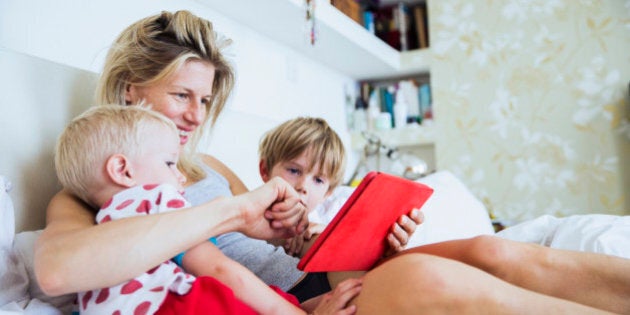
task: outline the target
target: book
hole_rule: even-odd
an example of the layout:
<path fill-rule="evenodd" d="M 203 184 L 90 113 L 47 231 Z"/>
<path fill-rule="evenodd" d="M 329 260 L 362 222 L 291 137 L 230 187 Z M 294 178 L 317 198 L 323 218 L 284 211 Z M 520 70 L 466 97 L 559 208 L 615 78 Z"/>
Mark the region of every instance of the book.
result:
<path fill-rule="evenodd" d="M 425 11 L 424 7 L 420 6 L 415 6 L 413 9 L 413 15 L 415 20 L 415 24 L 418 43 L 418 48 L 427 48 L 428 46 L 427 35 L 426 30 Z"/>
<path fill-rule="evenodd" d="M 333 219 L 305 254 L 298 264 L 298 269 L 309 272 L 340 271 L 363 271 L 370 270 L 383 256 L 388 245 L 386 238 L 393 225 L 403 214 L 407 214 L 414 208 L 420 208 L 433 193 L 433 189 L 423 184 L 385 173 L 372 171 L 367 174 Z"/>

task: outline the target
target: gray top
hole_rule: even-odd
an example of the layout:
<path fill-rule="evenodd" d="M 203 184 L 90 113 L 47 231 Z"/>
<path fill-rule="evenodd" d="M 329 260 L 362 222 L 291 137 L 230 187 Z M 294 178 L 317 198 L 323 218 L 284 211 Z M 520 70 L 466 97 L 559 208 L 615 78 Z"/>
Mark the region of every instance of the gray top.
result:
<path fill-rule="evenodd" d="M 297 269 L 298 259 L 286 254 L 282 248 L 271 245 L 264 241 L 250 238 L 240 233 L 234 232 L 217 236 L 217 246 L 225 255 L 239 262 L 253 272 L 268 285 L 276 285 L 286 292 L 302 277 L 303 272 Z M 185 197 L 193 205 L 198 205 L 221 196 L 232 196 L 228 181 L 221 175 L 204 164 L 202 167 L 207 174 L 206 178 L 186 188 Z"/>

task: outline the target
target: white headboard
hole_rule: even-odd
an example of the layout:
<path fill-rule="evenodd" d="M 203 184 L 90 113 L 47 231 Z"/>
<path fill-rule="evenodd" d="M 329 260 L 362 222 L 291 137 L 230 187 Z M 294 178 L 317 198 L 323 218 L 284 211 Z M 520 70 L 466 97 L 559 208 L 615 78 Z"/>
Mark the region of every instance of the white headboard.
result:
<path fill-rule="evenodd" d="M 0 174 L 5 176 L 14 185 L 10 195 L 14 203 L 16 222 L 16 232 L 42 228 L 45 223 L 45 209 L 50 198 L 60 189 L 54 171 L 53 154 L 56 138 L 69 120 L 92 104 L 94 87 L 96 82 L 96 74 L 19 53 L 0 47 L 0 105 L 1 109 L 0 122 L 3 131 L 0 140 L 1 161 L 0 166 Z"/>

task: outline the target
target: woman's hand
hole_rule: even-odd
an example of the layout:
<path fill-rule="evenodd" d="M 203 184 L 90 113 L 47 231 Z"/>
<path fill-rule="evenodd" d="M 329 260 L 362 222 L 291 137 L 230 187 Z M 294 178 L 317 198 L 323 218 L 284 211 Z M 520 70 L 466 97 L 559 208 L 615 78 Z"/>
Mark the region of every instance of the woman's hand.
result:
<path fill-rule="evenodd" d="M 244 223 L 240 230 L 249 236 L 261 239 L 287 238 L 303 232 L 308 227 L 308 219 L 306 213 L 306 208 L 297 192 L 287 182 L 280 178 L 276 177 L 257 189 L 236 197 Z"/>
<path fill-rule="evenodd" d="M 403 250 L 416 229 L 418 225 L 422 224 L 424 217 L 423 213 L 418 209 L 412 209 L 408 216 L 406 215 L 401 216 L 397 222 L 392 226 L 392 230 L 387 237 L 389 247 L 385 254 L 385 258 Z"/>
<path fill-rule="evenodd" d="M 343 315 L 356 314 L 356 305 L 347 305 L 350 301 L 360 293 L 362 286 L 362 279 L 347 279 L 339 284 L 334 290 L 323 295 L 318 305 L 312 313 L 314 315 L 332 314 Z"/>

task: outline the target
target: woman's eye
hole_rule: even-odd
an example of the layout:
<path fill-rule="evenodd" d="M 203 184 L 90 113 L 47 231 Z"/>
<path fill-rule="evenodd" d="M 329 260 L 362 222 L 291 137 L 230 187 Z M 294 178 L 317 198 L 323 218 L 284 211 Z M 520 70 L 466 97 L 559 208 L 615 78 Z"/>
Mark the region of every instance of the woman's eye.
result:
<path fill-rule="evenodd" d="M 184 100 L 188 99 L 188 94 L 184 93 L 175 93 L 173 94 L 176 98 Z"/>
<path fill-rule="evenodd" d="M 166 164 L 168 167 L 172 167 L 176 165 L 176 163 L 172 161 L 167 161 Z"/>

